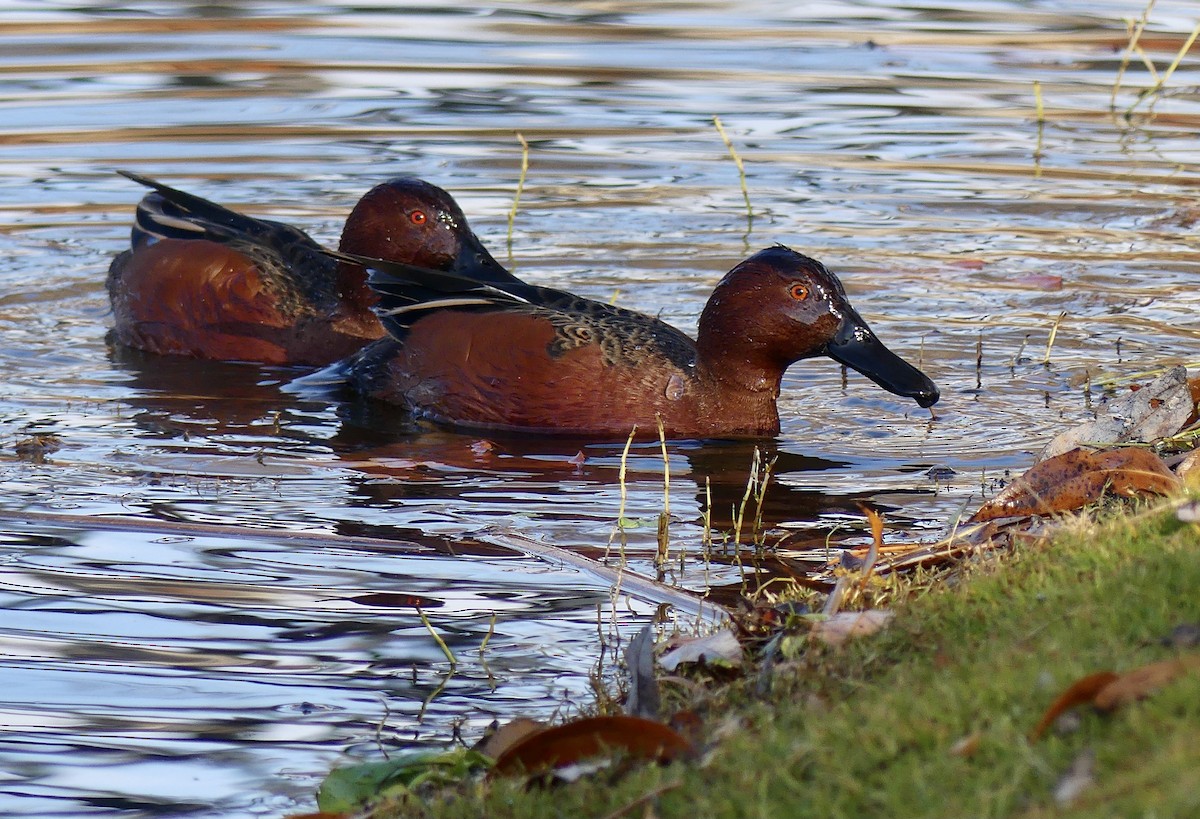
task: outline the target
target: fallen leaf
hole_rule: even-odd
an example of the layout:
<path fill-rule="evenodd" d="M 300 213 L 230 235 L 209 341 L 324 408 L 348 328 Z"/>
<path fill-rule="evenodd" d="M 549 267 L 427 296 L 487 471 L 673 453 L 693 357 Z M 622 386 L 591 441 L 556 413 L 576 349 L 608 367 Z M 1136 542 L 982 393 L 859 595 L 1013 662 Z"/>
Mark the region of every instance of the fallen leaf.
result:
<path fill-rule="evenodd" d="M 734 632 L 727 627 L 707 635 L 687 639 L 673 647 L 659 658 L 658 664 L 667 671 L 675 671 L 680 664 L 703 662 L 712 663 L 718 661 L 734 666 L 740 665 L 743 659 L 743 649 Z"/>
<path fill-rule="evenodd" d="M 654 721 L 632 716 L 602 716 L 582 719 L 533 733 L 511 747 L 497 759 L 493 770 L 499 774 L 510 774 L 518 772 L 539 773 L 558 767 L 572 765 L 589 758 L 617 753 L 622 753 L 635 758 L 668 762 L 690 754 L 692 747 L 683 736 L 668 726 Z"/>
<path fill-rule="evenodd" d="M 533 733 L 543 730 L 548 727 L 545 723 L 523 717 L 518 717 L 497 728 L 474 746 L 475 750 L 492 759 L 497 759 L 510 748 L 518 742 Z"/>
<path fill-rule="evenodd" d="M 827 645 L 835 647 L 843 645 L 849 639 L 863 637 L 876 633 L 889 623 L 894 618 L 894 612 L 880 609 L 858 612 L 840 612 L 825 619 L 816 621 L 810 633 L 812 638 Z"/>
<path fill-rule="evenodd" d="M 1149 696 L 1177 678 L 1193 670 L 1200 669 L 1200 655 L 1189 655 L 1169 660 L 1156 662 L 1122 674 L 1097 693 L 1093 701 L 1094 707 L 1103 712 L 1107 712 L 1121 706 Z"/>
<path fill-rule="evenodd" d="M 1119 674 L 1109 671 L 1098 672 L 1079 679 L 1070 686 L 1052 703 L 1030 735 L 1030 740 L 1037 740 L 1058 717 L 1068 710 L 1082 704 L 1090 704 L 1099 711 L 1107 713 L 1121 706 L 1149 696 L 1179 677 L 1191 671 L 1200 670 L 1200 654 L 1191 654 L 1150 664 Z"/>
<path fill-rule="evenodd" d="M 1126 395 L 1103 404 L 1096 419 L 1068 429 L 1050 441 L 1039 455 L 1039 462 L 1082 446 L 1110 445 L 1120 443 L 1148 443 L 1176 434 L 1183 428 L 1196 406 L 1188 383 L 1186 367 L 1178 366 L 1169 370 L 1154 381 Z"/>
<path fill-rule="evenodd" d="M 1052 723 L 1065 712 L 1079 705 L 1092 702 L 1099 691 L 1117 679 L 1119 675 L 1109 670 L 1092 674 L 1077 680 L 1062 693 L 1047 709 L 1039 722 L 1030 734 L 1030 740 L 1038 740 Z"/>
<path fill-rule="evenodd" d="M 1123 447 L 1098 452 L 1076 449 L 1052 457 L 1033 466 L 980 508 L 969 521 L 976 523 L 1007 517 L 1045 515 L 1077 509 L 1100 499 L 1107 490 L 1124 497 L 1145 493 L 1166 495 L 1179 488 L 1180 482 L 1158 455 L 1146 449 L 1135 447 Z"/>

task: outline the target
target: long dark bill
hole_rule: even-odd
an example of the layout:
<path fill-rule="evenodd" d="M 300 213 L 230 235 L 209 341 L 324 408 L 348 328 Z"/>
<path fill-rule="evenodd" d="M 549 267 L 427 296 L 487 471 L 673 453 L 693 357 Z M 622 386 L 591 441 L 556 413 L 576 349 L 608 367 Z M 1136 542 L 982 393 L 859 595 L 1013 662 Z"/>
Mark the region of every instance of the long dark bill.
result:
<path fill-rule="evenodd" d="M 847 307 L 839 330 L 825 352 L 833 359 L 859 372 L 883 388 L 895 394 L 912 398 L 922 407 L 930 407 L 940 399 L 939 389 L 927 376 L 891 351 L 878 339 L 863 319 L 851 308 Z"/>
<path fill-rule="evenodd" d="M 455 273 L 478 281 L 494 283 L 505 283 L 520 282 L 506 268 L 493 258 L 481 242 L 473 233 L 467 232 L 460 251 L 454 261 L 452 269 Z"/>

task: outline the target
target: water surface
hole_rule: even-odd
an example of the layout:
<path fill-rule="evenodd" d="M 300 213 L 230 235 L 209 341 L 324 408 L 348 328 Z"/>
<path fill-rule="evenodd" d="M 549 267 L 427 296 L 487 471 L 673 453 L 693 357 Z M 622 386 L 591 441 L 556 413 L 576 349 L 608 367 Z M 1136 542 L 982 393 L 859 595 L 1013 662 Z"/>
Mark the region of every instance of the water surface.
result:
<path fill-rule="evenodd" d="M 601 557 L 619 511 L 619 444 L 453 434 L 287 388 L 301 370 L 156 359 L 108 346 L 104 270 L 125 244 L 139 188 L 112 171 L 127 167 L 252 213 L 290 220 L 330 244 L 358 195 L 388 176 L 418 174 L 450 190 L 499 258 L 521 167 L 520 131 L 530 142 L 530 169 L 513 232 L 511 262 L 522 277 L 660 315 L 690 332 L 717 278 L 748 253 L 780 241 L 828 262 L 882 339 L 925 368 L 944 390 L 934 416 L 821 359 L 788 372 L 766 520 L 801 543 L 861 540 L 859 502 L 885 510 L 891 538 L 936 537 L 1009 470 L 1023 469 L 1046 439 L 1104 397 L 1100 379 L 1199 358 L 1196 234 L 1200 71 L 1191 57 L 1172 75 L 1168 91 L 1127 119 L 1109 110 L 1127 28 L 1143 6 L 1114 0 L 977 3 L 755 2 L 500 2 L 459 9 L 428 3 L 3 3 L 0 19 L 0 514 L 0 812 L 29 816 L 270 815 L 311 808 L 314 785 L 335 762 L 476 737 L 491 718 L 561 713 L 591 703 L 589 675 L 608 675 L 619 639 L 648 620 L 653 601 L 610 597 L 606 578 L 570 564 L 503 548 L 496 540 L 519 535 Z M 751 458 L 748 443 L 676 442 L 670 446 L 673 569 L 666 579 L 692 587 L 738 585 L 737 570 L 698 560 L 706 478 L 718 528 L 727 528 Z M 654 519 L 664 503 L 658 446 L 632 450 L 626 512 L 631 567 L 653 575 Z M 1192 3 L 1159 2 L 1144 44 L 1162 71 L 1195 23 Z M 719 114 L 743 158 L 755 217 L 748 227 L 737 170 L 711 122 Z M 39 462 L 13 448 L 33 434 L 56 435 L 62 445 Z M 1116 100 L 1123 112 L 1150 79 L 1135 61 Z M 460 658 L 453 672 L 413 608 L 417 603 Z M 1034 81 L 1041 84 L 1046 122 L 1036 123 Z"/>

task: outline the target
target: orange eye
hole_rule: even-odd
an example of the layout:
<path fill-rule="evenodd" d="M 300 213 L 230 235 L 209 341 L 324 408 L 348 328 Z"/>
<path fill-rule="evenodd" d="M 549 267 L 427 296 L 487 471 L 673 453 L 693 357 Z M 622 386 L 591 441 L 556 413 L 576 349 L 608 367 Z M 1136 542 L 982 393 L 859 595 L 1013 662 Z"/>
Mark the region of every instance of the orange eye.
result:
<path fill-rule="evenodd" d="M 809 288 L 805 285 L 797 283 L 791 285 L 789 289 L 789 294 L 795 301 L 803 301 L 807 299 L 809 295 Z"/>
<path fill-rule="evenodd" d="M 428 218 L 424 211 L 418 210 L 414 210 L 410 215 L 410 220 L 413 224 L 420 225 L 425 224 Z"/>

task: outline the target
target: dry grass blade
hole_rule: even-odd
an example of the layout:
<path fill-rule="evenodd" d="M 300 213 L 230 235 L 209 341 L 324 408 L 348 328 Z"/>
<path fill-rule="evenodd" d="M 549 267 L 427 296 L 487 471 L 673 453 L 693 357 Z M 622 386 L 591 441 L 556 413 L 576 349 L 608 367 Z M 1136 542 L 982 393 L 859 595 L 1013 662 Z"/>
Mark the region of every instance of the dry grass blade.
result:
<path fill-rule="evenodd" d="M 869 524 L 872 535 L 872 542 L 861 570 L 860 589 L 864 588 L 872 575 L 880 553 L 883 549 L 883 517 L 874 510 L 864 507 L 863 511 Z"/>
<path fill-rule="evenodd" d="M 658 517 L 657 538 L 657 550 L 655 560 L 656 566 L 661 569 L 667 562 L 669 555 L 670 488 L 670 463 L 666 443 L 664 423 L 660 414 L 657 419 L 660 448 L 663 461 L 663 479 L 664 485 L 663 508 Z"/>
<path fill-rule="evenodd" d="M 1059 313 L 1050 331 L 1045 354 L 1042 363 L 1044 365 L 1049 365 L 1050 363 L 1052 349 L 1056 339 L 1060 325 L 1067 314 L 1065 311 Z"/>
<path fill-rule="evenodd" d="M 506 242 L 509 262 L 512 262 L 512 253 L 513 235 L 515 220 L 526 179 L 529 165 L 529 145 L 524 135 L 517 131 L 516 136 L 522 147 L 522 151 L 520 171 L 517 187 L 514 197 L 513 203 L 508 215 Z"/>
<path fill-rule="evenodd" d="M 1200 24 L 1198 22 L 1168 68 L 1157 82 L 1153 91 L 1161 90 L 1167 83 L 1186 55 L 1195 43 L 1200 33 Z"/>
<path fill-rule="evenodd" d="M 714 125 L 727 148 L 739 172 L 739 180 L 744 199 L 748 217 L 747 230 L 748 235 L 752 227 L 754 213 L 749 196 L 744 164 L 731 139 L 726 132 L 719 117 L 714 115 L 713 120 Z"/>
<path fill-rule="evenodd" d="M 436 632 L 424 611 L 419 606 L 416 610 L 422 623 L 427 629 L 442 652 L 449 662 L 452 671 L 457 667 L 457 660 L 453 653 L 440 635 Z"/>
<path fill-rule="evenodd" d="M 626 556 L 625 516 L 628 492 L 626 478 L 629 452 L 637 431 L 637 426 L 633 425 L 622 452 L 618 474 L 619 494 L 619 504 L 617 520 L 606 545 L 605 552 L 605 562 L 607 562 L 614 539 L 620 532 L 621 540 L 621 549 L 620 553 L 622 566 L 626 563 Z"/>

